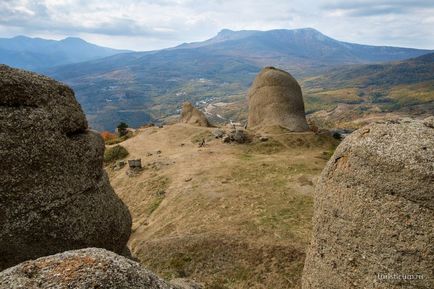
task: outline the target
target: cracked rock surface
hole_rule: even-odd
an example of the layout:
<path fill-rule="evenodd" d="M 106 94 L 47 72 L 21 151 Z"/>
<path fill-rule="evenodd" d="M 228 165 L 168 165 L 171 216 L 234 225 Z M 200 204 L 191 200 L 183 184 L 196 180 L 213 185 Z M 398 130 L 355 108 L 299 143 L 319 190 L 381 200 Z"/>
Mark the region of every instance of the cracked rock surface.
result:
<path fill-rule="evenodd" d="M 122 289 L 130 288 L 139 289 L 191 289 L 196 287 L 171 285 L 157 277 L 156 275 L 140 266 L 140 264 L 109 251 L 103 249 L 91 248 L 69 251 L 50 256 L 40 258 L 36 260 L 27 261 L 6 270 L 0 273 L 0 289 L 16 288 L 49 289 L 62 289 L 69 288 L 80 289 L 99 288 Z"/>
<path fill-rule="evenodd" d="M 432 273 L 434 261 L 434 130 L 431 118 L 423 121 L 409 120 L 394 122 L 371 124 L 354 132 L 340 144 L 326 166 L 316 187 L 312 242 L 308 249 L 303 276 L 303 289 L 330 288 L 342 289 L 361 288 L 434 288 Z"/>
<path fill-rule="evenodd" d="M 70 88 L 49 78 L 32 73 L 0 65 L 0 256 L 0 270 L 17 264 L 23 261 L 68 250 L 89 247 L 101 247 L 119 253 L 123 252 L 130 234 L 131 218 L 127 208 L 114 192 L 103 169 L 103 158 L 104 144 L 102 138 L 96 133 L 88 130 L 86 119 Z"/>

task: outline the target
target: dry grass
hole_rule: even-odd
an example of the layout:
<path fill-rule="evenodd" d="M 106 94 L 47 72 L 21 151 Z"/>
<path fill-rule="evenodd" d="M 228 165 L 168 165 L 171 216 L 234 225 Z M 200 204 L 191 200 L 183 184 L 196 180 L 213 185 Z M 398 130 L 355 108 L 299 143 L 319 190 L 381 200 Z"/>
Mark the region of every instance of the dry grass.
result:
<path fill-rule="evenodd" d="M 139 131 L 136 137 L 123 143 L 133 158 L 141 158 L 146 169 L 138 176 L 129 179 L 124 170 L 109 172 L 111 182 L 117 193 L 129 207 L 133 217 L 133 232 L 129 244 L 132 251 L 146 267 L 167 278 L 186 277 L 205 283 L 207 288 L 299 288 L 305 248 L 308 243 L 311 229 L 313 183 L 327 161 L 317 157 L 335 145 L 334 141 L 310 134 L 269 134 L 269 141 L 261 143 L 256 141 L 245 145 L 224 144 L 219 140 L 210 138 L 205 147 L 199 148 L 192 140 L 209 135 L 212 129 L 178 124 L 160 128 L 149 128 Z M 162 153 L 156 154 L 159 149 Z"/>

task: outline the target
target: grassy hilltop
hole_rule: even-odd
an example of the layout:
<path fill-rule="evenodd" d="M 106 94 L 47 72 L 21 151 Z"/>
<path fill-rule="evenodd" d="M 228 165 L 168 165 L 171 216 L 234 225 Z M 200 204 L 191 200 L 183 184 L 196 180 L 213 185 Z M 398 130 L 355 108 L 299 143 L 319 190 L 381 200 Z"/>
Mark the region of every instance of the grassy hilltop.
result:
<path fill-rule="evenodd" d="M 211 135 L 212 128 L 203 128 L 180 124 L 175 124 L 161 128 L 153 127 L 139 130 L 136 136 L 120 144 L 130 152 L 128 159 L 141 158 L 145 169 L 138 175 L 130 177 L 126 174 L 127 168 L 117 170 L 107 167 L 112 185 L 117 193 L 128 206 L 133 216 L 133 233 L 128 244 L 143 265 L 168 279 L 180 277 L 193 278 L 206 284 L 206 288 L 299 288 L 306 247 L 311 232 L 312 200 L 313 186 L 327 159 L 336 144 L 333 139 L 311 133 L 295 133 L 291 134 L 275 132 L 267 142 L 254 141 L 248 144 L 225 144 Z M 196 143 L 203 138 L 207 140 L 206 146 L 200 149 Z"/>

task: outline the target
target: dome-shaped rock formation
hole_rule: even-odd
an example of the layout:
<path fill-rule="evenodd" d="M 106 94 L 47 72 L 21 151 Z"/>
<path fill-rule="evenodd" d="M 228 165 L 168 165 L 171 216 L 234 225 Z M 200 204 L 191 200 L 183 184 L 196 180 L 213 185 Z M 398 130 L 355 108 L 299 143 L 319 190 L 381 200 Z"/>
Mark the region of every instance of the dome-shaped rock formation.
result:
<path fill-rule="evenodd" d="M 186 123 L 198 126 L 207 127 L 211 126 L 210 125 L 205 115 L 191 104 L 190 102 L 184 102 L 182 106 L 182 108 L 180 120 L 181 123 Z"/>
<path fill-rule="evenodd" d="M 131 229 L 131 217 L 127 208 L 115 194 L 103 169 L 104 142 L 98 134 L 88 130 L 85 117 L 70 88 L 49 78 L 32 73 L 0 65 L 0 243 L 0 270 L 27 260 L 68 250 L 89 247 L 100 247 L 121 253 L 125 248 Z"/>
<path fill-rule="evenodd" d="M 251 87 L 248 94 L 249 107 L 248 118 L 248 129 L 260 130 L 268 127 L 279 126 L 295 132 L 308 131 L 309 129 L 305 116 L 304 104 L 301 89 L 297 81 L 288 73 L 282 70 L 271 67 L 266 67 L 258 74 Z"/>
<path fill-rule="evenodd" d="M 160 279 L 151 272 L 141 267 L 140 264 L 109 251 L 103 249 L 91 248 L 72 251 L 68 251 L 54 255 L 40 258 L 35 260 L 27 261 L 8 269 L 0 273 L 0 289 L 19 288 L 46 289 L 62 289 L 67 288 L 82 289 L 97 288 L 124 289 L 128 288 L 141 289 L 173 289 L 190 288 L 172 285 Z"/>
<path fill-rule="evenodd" d="M 428 121 L 406 121 L 372 124 L 358 130 L 350 135 L 340 144 L 324 170 L 316 187 L 313 223 L 313 236 L 307 255 L 303 277 L 303 289 L 332 288 L 340 289 L 363 288 L 434 288 L 432 273 L 434 258 L 434 132 Z"/>

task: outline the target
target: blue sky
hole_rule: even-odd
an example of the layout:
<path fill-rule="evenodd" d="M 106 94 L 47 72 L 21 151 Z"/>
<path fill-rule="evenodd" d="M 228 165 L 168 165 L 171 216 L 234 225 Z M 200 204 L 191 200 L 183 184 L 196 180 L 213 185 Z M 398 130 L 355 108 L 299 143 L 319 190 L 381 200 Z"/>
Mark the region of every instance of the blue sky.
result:
<path fill-rule="evenodd" d="M 281 28 L 288 29 L 311 27 L 339 40 L 367 44 L 412 47 L 434 49 L 434 0 L 337 0 L 333 1 L 319 0 L 275 0 L 271 1 L 253 0 L 123 0 L 0 0 L 0 37 L 9 37 L 20 35 L 57 39 L 73 36 L 81 37 L 91 42 L 111 47 L 139 50 L 150 50 L 173 46 L 181 43 L 204 40 L 213 36 L 223 28 L 238 30 L 246 29 L 265 30 Z"/>

